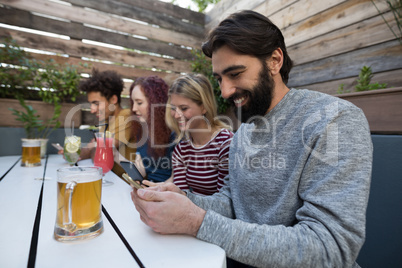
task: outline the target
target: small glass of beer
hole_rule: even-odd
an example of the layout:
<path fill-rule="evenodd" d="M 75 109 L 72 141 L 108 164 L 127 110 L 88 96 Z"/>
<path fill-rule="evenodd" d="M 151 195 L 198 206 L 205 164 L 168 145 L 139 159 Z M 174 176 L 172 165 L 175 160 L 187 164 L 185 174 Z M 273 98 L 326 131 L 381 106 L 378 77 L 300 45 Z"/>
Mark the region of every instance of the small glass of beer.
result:
<path fill-rule="evenodd" d="M 95 237 L 103 232 L 103 223 L 101 215 L 102 172 L 102 169 L 98 167 L 78 167 L 72 167 L 62 168 L 57 170 L 58 177 L 57 190 L 57 212 L 54 232 L 54 236 L 57 241 L 71 241 L 85 239 Z"/>
<path fill-rule="evenodd" d="M 41 141 L 38 139 L 21 139 L 22 141 L 22 153 L 21 166 L 28 167 L 40 166 L 41 164 L 40 150 L 41 146 Z"/>

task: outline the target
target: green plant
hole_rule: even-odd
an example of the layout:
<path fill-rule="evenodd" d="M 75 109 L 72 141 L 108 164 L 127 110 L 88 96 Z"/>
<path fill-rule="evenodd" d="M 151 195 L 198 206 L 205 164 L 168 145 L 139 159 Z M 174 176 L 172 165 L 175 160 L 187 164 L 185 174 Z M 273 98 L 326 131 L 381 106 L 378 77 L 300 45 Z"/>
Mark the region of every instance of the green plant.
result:
<path fill-rule="evenodd" d="M 386 88 L 388 84 L 384 83 L 380 83 L 376 82 L 377 83 L 371 83 L 371 79 L 373 78 L 372 70 L 371 67 L 367 66 L 363 66 L 360 70 L 358 79 L 355 80 L 356 84 L 355 86 L 355 90 L 356 92 L 373 90 Z M 349 90 L 345 90 L 344 88 L 345 84 L 340 84 L 337 91 L 337 94 L 342 94 L 352 92 Z"/>
<path fill-rule="evenodd" d="M 215 4 L 219 2 L 221 0 L 192 0 L 190 1 L 197 5 L 198 9 L 198 12 L 204 12 L 210 3 L 211 4 Z M 171 3 L 174 4 L 175 4 L 177 0 L 171 0 Z M 188 8 L 190 8 L 189 6 Z"/>
<path fill-rule="evenodd" d="M 385 18 L 374 2 L 375 1 L 371 0 L 372 4 L 374 5 L 378 12 L 382 17 L 384 21 L 393 34 L 397 39 L 402 46 L 402 0 L 398 0 L 386 1 L 389 7 L 393 14 L 395 21 L 396 21 L 399 34 L 394 31 Z"/>
<path fill-rule="evenodd" d="M 343 84 L 343 83 L 339 85 L 337 92 L 337 94 L 341 94 L 351 92 L 349 90 L 345 90 L 344 88 L 345 84 Z"/>
<path fill-rule="evenodd" d="M 59 118 L 61 114 L 61 103 L 67 101 L 75 101 L 77 96 L 81 94 L 78 89 L 78 84 L 81 78 L 77 66 L 67 64 L 63 65 L 57 63 L 53 60 L 41 61 L 30 58 L 28 54 L 13 40 L 6 39 L 2 44 L 0 50 L 0 62 L 1 66 L 0 71 L 0 96 L 4 98 L 16 98 L 22 107 L 23 111 L 12 110 L 18 121 L 23 122 L 27 137 L 46 138 L 50 135 L 50 133 L 61 125 Z M 28 99 L 41 100 L 46 103 L 53 105 L 53 113 L 50 119 L 41 121 L 35 110 L 24 102 Z"/>
<path fill-rule="evenodd" d="M 192 0 L 197 6 L 198 7 L 198 11 L 200 12 L 204 12 L 206 8 L 207 8 L 209 4 L 215 4 L 219 2 L 221 0 Z"/>
<path fill-rule="evenodd" d="M 36 129 L 42 126 L 42 120 L 39 119 L 39 115 L 36 114 L 37 112 L 32 106 L 28 105 L 26 105 L 25 100 L 20 96 L 17 97 L 19 101 L 21 106 L 25 109 L 25 112 L 9 108 L 13 113 L 14 116 L 16 116 L 16 120 L 22 122 L 24 126 L 25 131 L 27 135 L 27 138 L 35 138 L 35 129 Z"/>
<path fill-rule="evenodd" d="M 371 90 L 382 89 L 387 87 L 387 86 L 386 82 L 381 84 L 377 82 L 375 83 L 371 83 L 371 80 L 373 76 L 371 67 L 365 66 L 364 65 L 360 71 L 359 76 L 359 78 L 355 81 L 357 81 L 357 85 L 355 87 L 356 91 L 366 91 Z"/>
<path fill-rule="evenodd" d="M 197 50 L 192 51 L 194 58 L 192 62 L 192 71 L 198 73 L 200 73 L 204 75 L 208 78 L 212 85 L 217 102 L 218 106 L 218 113 L 223 114 L 221 113 L 225 113 L 229 105 L 228 101 L 226 99 L 222 98 L 218 82 L 217 81 L 213 75 L 212 69 L 212 65 L 210 59 L 205 56 L 201 51 Z"/>
<path fill-rule="evenodd" d="M 34 98 L 36 94 L 34 91 L 26 91 L 28 86 L 27 81 L 33 81 L 32 65 L 33 63 L 30 59 L 28 54 L 22 49 L 18 45 L 15 40 L 5 39 L 0 48 L 0 82 L 0 97 L 4 98 L 9 97 L 13 97 L 14 95 L 21 96 L 25 98 Z"/>

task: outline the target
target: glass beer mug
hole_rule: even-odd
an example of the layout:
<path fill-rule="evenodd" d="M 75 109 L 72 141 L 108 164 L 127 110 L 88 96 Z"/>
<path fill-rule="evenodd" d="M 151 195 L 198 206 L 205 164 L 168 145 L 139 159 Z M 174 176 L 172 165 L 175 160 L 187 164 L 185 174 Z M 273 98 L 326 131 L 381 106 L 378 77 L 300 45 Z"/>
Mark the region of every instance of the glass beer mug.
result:
<path fill-rule="evenodd" d="M 38 139 L 21 139 L 22 141 L 22 153 L 21 166 L 28 167 L 40 166 L 41 164 L 41 158 L 40 154 L 41 146 L 41 141 Z"/>
<path fill-rule="evenodd" d="M 103 223 L 101 215 L 102 170 L 100 167 L 68 167 L 57 170 L 58 177 L 57 188 L 57 212 L 54 233 L 55 239 L 59 241 L 68 241 L 84 239 L 98 236 L 103 230 Z"/>

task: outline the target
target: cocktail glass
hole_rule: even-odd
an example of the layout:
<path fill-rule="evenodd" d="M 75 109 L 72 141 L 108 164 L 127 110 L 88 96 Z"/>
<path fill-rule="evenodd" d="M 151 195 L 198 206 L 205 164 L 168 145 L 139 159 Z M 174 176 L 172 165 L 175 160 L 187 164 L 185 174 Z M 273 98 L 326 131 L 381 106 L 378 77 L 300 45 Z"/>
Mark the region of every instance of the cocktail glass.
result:
<path fill-rule="evenodd" d="M 71 166 L 75 165 L 78 161 L 80 156 L 81 150 L 81 137 L 73 135 L 69 136 L 65 136 L 64 146 L 64 155 L 65 159 L 70 165 Z"/>
<path fill-rule="evenodd" d="M 112 169 L 114 164 L 114 160 L 113 149 L 114 139 L 110 132 L 106 131 L 107 132 L 101 132 L 95 133 L 97 144 L 94 160 L 94 165 L 102 168 L 103 177 L 102 182 L 103 186 L 108 186 L 113 184 L 113 182 L 106 180 L 105 181 L 104 175 Z"/>

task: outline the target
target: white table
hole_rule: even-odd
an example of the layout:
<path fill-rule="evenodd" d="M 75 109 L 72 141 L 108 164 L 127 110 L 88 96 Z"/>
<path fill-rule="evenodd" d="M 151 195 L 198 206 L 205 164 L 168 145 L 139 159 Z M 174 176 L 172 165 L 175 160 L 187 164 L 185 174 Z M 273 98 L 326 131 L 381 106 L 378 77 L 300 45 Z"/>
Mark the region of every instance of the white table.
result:
<path fill-rule="evenodd" d="M 110 219 L 103 213 L 104 232 L 96 238 L 77 242 L 58 242 L 52 237 L 56 214 L 56 198 L 57 168 L 69 166 L 60 155 L 50 155 L 47 160 L 42 158 L 42 165 L 38 167 L 21 167 L 19 162 L 11 168 L 18 161 L 18 157 L 0 157 L 0 186 L 0 267 L 98 267 L 194 267 L 226 267 L 226 260 L 225 253 L 220 247 L 183 235 L 161 235 L 154 232 L 140 220 L 139 215 L 130 198 L 131 187 L 112 172 L 106 173 L 106 178 L 115 184 L 102 188 L 102 204 Z M 81 166 L 93 166 L 92 162 L 88 159 L 77 163 Z M 115 229 L 110 221 L 115 224 Z"/>

